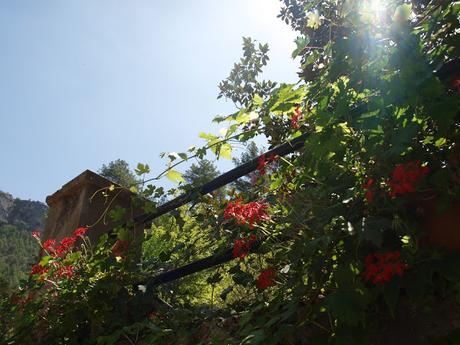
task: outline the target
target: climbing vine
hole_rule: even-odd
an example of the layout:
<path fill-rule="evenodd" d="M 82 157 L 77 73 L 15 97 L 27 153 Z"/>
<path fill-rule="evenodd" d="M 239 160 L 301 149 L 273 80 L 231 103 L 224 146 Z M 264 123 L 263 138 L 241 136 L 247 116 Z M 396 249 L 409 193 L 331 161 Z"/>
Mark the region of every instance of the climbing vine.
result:
<path fill-rule="evenodd" d="M 292 56 L 300 61 L 298 83 L 288 84 L 257 80 L 268 59 L 268 47 L 245 37 L 244 56 L 220 85 L 220 96 L 233 100 L 239 111 L 213 120 L 225 126 L 219 134 L 201 133 L 206 145 L 183 152 L 162 154 L 167 160 L 165 171 L 131 189 L 146 212 L 154 212 L 163 199 L 184 191 L 197 194 L 193 205 L 158 218 L 144 234 L 144 255 L 141 269 L 136 263 L 136 247 L 130 223 L 115 229 L 113 238 L 105 235 L 97 246 L 84 242 L 86 228 L 59 243 L 39 241 L 46 255 L 33 267 L 29 281 L 15 295 L 3 300 L 1 322 L 3 340 L 10 344 L 53 343 L 66 344 L 200 344 L 453 344 L 459 341 L 458 316 L 460 245 L 457 234 L 460 200 L 460 119 L 459 3 L 447 1 L 343 1 L 283 0 L 279 17 L 299 33 Z M 302 148 L 284 157 L 262 155 L 251 177 L 251 191 L 226 186 L 224 198 L 184 187 L 166 193 L 150 183 L 163 176 L 181 182 L 180 163 L 211 153 L 222 159 L 235 154 L 234 146 L 261 136 L 273 147 L 307 134 Z M 211 270 L 160 287 L 142 283 L 147 277 L 231 247 L 233 260 Z M 148 165 L 139 164 L 137 172 L 139 176 L 151 174 Z M 121 219 L 120 210 L 111 212 L 112 219 Z M 112 194 L 119 187 L 111 186 L 103 193 Z"/>

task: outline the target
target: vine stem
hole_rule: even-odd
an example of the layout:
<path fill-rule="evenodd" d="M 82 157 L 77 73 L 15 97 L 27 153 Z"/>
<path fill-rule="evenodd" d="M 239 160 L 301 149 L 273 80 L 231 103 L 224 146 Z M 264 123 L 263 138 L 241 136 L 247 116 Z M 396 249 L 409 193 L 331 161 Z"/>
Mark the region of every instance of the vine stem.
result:
<path fill-rule="evenodd" d="M 181 164 L 182 164 L 190 159 L 195 158 L 199 155 L 198 154 L 194 154 L 194 155 L 187 157 L 187 159 L 183 159 L 173 164 L 159 174 L 155 177 L 151 178 L 135 184 L 133 185 L 144 184 L 155 180 L 159 180 L 162 177 L 169 171 L 175 167 Z M 207 150 L 215 146 L 217 146 L 223 144 L 240 136 L 243 135 L 259 130 L 263 130 L 263 128 L 256 128 L 243 132 L 241 132 L 232 136 L 228 138 L 225 138 L 214 143 L 210 145 L 205 146 L 197 150 Z"/>

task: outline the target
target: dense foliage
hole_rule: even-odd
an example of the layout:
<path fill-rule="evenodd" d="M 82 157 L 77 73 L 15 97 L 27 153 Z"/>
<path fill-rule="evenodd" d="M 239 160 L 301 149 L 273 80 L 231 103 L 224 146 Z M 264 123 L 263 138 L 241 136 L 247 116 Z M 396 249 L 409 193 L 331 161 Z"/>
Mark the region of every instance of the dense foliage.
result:
<path fill-rule="evenodd" d="M 198 196 L 195 203 L 157 219 L 144 235 L 144 255 L 139 265 L 130 225 L 116 229 L 117 239 L 102 238 L 98 248 L 91 248 L 79 233 L 60 243 L 41 244 L 48 253 L 36 267 L 27 286 L 2 304 L 3 340 L 13 344 L 128 344 L 454 344 L 459 342 L 458 316 L 460 291 L 458 226 L 460 157 L 458 148 L 460 127 L 459 22 L 460 3 L 444 1 L 385 2 L 343 1 L 284 0 L 280 17 L 299 33 L 293 55 L 302 61 L 297 84 L 280 84 L 256 79 L 268 60 L 268 46 L 244 39 L 244 55 L 220 87 L 220 95 L 232 99 L 240 110 L 234 114 L 214 119 L 227 127 L 218 135 L 200 133 L 207 142 L 203 148 L 190 148 L 187 152 L 164 154 L 169 159 L 166 170 L 150 180 L 143 177 L 151 171 L 147 165 L 139 164 L 136 171 L 146 184 L 164 176 L 179 182 L 184 178 L 176 169 L 181 162 L 204 157 L 209 150 L 221 158 L 230 158 L 234 143 L 243 143 L 263 134 L 271 147 L 307 133 L 304 148 L 286 157 L 262 156 L 247 188 L 228 188 L 226 197 Z M 234 261 L 165 285 L 152 285 L 149 276 L 226 249 L 232 245 Z M 149 183 L 142 188 L 148 210 L 155 209 L 164 192 Z"/>
<path fill-rule="evenodd" d="M 20 281 L 26 278 L 30 269 L 31 264 L 37 259 L 38 249 L 34 241 L 30 235 L 31 231 L 38 228 L 43 230 L 45 215 L 47 208 L 44 204 L 40 202 L 15 198 L 11 195 L 0 191 L 0 294 L 17 287 Z"/>

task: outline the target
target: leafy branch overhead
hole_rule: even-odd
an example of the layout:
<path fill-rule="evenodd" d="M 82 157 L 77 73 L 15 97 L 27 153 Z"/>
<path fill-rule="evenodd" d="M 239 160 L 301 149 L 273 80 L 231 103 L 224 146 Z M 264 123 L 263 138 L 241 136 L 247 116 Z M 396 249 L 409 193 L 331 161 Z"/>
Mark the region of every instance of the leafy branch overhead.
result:
<path fill-rule="evenodd" d="M 56 339 L 64 339 L 62 343 L 103 344 L 146 343 L 181 344 L 458 344 L 458 335 L 460 243 L 458 233 L 460 206 L 460 146 L 459 2 L 427 1 L 281 0 L 280 18 L 296 32 L 292 56 L 299 64 L 299 80 L 292 84 L 259 80 L 268 59 L 268 46 L 244 37 L 242 58 L 235 64 L 227 79 L 219 83 L 219 96 L 232 100 L 238 110 L 213 119 L 224 127 L 217 134 L 199 133 L 205 144 L 182 152 L 162 153 L 167 162 L 165 170 L 151 178 L 149 165 L 138 164 L 136 174 L 143 177 L 136 200 L 147 212 L 116 227 L 110 237 L 103 235 L 98 246 L 83 242 L 77 249 L 77 234 L 61 243 L 36 240 L 47 255 L 35 266 L 28 283 L 11 298 L 2 299 L 2 335 L 4 343 L 43 344 Z M 206 158 L 208 153 L 231 160 L 241 166 L 221 176 Z M 164 176 L 182 184 L 179 189 L 165 192 L 151 183 Z M 142 261 L 136 251 L 142 240 L 133 231 L 135 222 L 153 224 L 144 231 Z M 252 142 L 261 135 L 270 147 L 263 155 Z M 176 167 L 190 161 L 191 167 L 182 175 Z M 119 210 L 112 212 L 114 222 L 127 214 Z M 236 147 L 248 150 L 238 159 Z"/>

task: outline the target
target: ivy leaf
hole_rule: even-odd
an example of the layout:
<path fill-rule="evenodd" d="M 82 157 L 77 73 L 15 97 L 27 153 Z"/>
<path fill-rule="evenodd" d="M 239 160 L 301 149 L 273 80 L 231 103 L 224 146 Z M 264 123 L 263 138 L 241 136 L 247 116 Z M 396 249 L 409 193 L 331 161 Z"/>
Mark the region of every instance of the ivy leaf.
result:
<path fill-rule="evenodd" d="M 255 94 L 253 98 L 253 104 L 258 107 L 261 107 L 263 103 L 263 99 L 259 94 Z"/>
<path fill-rule="evenodd" d="M 184 179 L 181 173 L 175 170 L 170 170 L 166 173 L 166 177 L 171 181 L 175 183 L 183 182 L 184 180 Z"/>
<path fill-rule="evenodd" d="M 111 220 L 112 220 L 117 223 L 121 221 L 124 217 L 126 212 L 126 209 L 118 205 L 113 208 L 115 209 L 110 210 L 108 214 Z"/>
<path fill-rule="evenodd" d="M 180 158 L 181 157 L 177 154 L 179 153 L 174 152 L 170 152 L 168 155 L 169 159 L 170 157 L 171 162 L 175 160 Z"/>
<path fill-rule="evenodd" d="M 137 168 L 135 169 L 135 173 L 139 176 L 141 175 L 150 173 L 150 168 L 148 164 L 137 163 Z"/>
<path fill-rule="evenodd" d="M 135 194 L 139 192 L 138 191 L 137 187 L 133 186 L 132 186 L 129 188 L 130 192 L 131 192 Z"/>
<path fill-rule="evenodd" d="M 297 57 L 298 55 L 302 53 L 302 52 L 309 43 L 310 41 L 309 37 L 303 36 L 298 36 L 295 41 L 296 45 L 296 49 L 292 52 L 292 57 L 293 59 Z"/>
<path fill-rule="evenodd" d="M 179 155 L 179 157 L 184 160 L 187 160 L 188 158 L 187 154 L 182 152 L 177 154 Z"/>
<path fill-rule="evenodd" d="M 225 143 L 221 145 L 219 153 L 219 156 L 225 159 L 231 160 L 232 157 L 231 156 L 232 148 L 230 144 L 226 143 Z"/>

